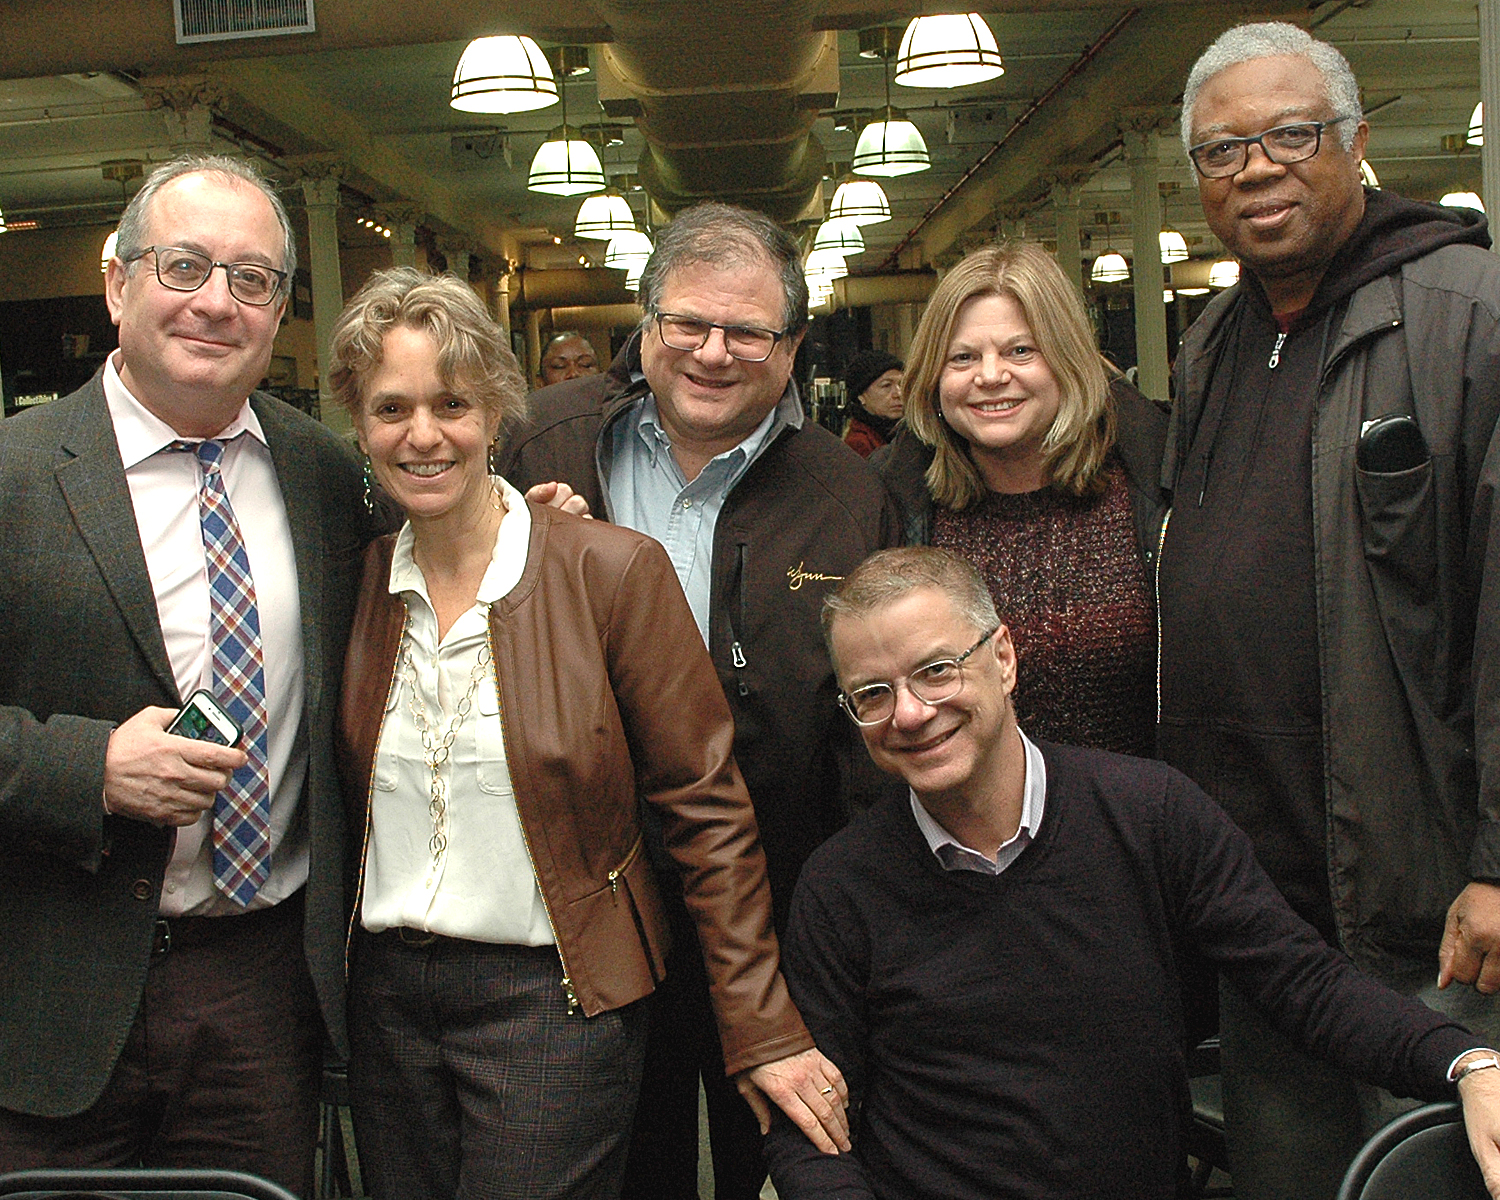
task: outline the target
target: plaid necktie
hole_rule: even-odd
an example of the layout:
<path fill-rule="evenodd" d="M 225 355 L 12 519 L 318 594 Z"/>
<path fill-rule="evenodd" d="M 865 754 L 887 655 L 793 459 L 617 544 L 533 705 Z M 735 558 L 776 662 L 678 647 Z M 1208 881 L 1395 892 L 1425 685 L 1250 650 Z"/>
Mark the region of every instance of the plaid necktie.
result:
<path fill-rule="evenodd" d="M 241 905 L 248 905 L 268 878 L 270 869 L 269 820 L 270 795 L 267 756 L 268 733 L 260 626 L 248 556 L 223 484 L 221 464 L 225 443 L 206 439 L 198 444 L 178 443 L 195 452 L 202 467 L 199 509 L 210 596 L 210 629 L 213 693 L 241 728 L 248 763 L 233 774 L 229 786 L 216 796 L 212 839 L 214 880 L 217 890 Z"/>

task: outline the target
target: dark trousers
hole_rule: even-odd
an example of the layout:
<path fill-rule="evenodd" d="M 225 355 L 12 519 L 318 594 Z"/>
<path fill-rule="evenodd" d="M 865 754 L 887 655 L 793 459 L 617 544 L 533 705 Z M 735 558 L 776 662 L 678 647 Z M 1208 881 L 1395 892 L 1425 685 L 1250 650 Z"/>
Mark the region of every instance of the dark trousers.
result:
<path fill-rule="evenodd" d="M 0 1110 L 0 1172 L 37 1167 L 123 1166 L 229 1168 L 264 1176 L 302 1196 L 311 1196 L 325 1033 L 302 948 L 301 893 L 276 907 L 237 917 L 178 919 L 167 923 L 171 945 L 159 934 L 136 1019 L 102 1097 L 83 1114 L 62 1118 L 37 1117 Z"/>
<path fill-rule="evenodd" d="M 716 1200 L 756 1200 L 767 1175 L 758 1125 L 750 1108 L 724 1073 L 723 1055 L 710 1002 L 706 975 L 694 927 L 679 899 L 667 901 L 673 924 L 674 949 L 668 961 L 667 976 L 653 997 L 643 1085 L 632 1133 L 622 1196 L 627 1200 L 698 1200 L 699 1082 L 701 1078 L 707 1106 Z"/>
<path fill-rule="evenodd" d="M 590 1017 L 568 1011 L 556 949 L 495 945 L 424 935 L 409 930 L 357 935 L 350 998 L 350 1089 L 357 1144 L 365 1183 L 376 1200 L 607 1200 L 618 1197 L 628 1132 L 640 1086 L 646 1015 L 644 1003 Z"/>

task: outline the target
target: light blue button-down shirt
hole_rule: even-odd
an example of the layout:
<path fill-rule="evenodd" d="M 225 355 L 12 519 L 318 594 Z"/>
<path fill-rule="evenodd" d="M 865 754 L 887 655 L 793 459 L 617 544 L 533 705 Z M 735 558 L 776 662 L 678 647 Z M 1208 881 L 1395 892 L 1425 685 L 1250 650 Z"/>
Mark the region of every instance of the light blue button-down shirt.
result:
<path fill-rule="evenodd" d="M 613 423 L 608 490 L 613 521 L 656 539 L 666 548 L 705 642 L 709 636 L 713 544 L 717 520 L 729 493 L 783 426 L 801 427 L 803 416 L 794 385 L 790 384 L 775 408 L 740 444 L 710 460 L 695 479 L 688 482 L 672 451 L 671 441 L 661 424 L 654 396 L 648 392 Z"/>
<path fill-rule="evenodd" d="M 1045 763 L 1038 748 L 1022 732 L 1021 737 L 1025 754 L 1025 780 L 1020 824 L 1015 835 L 1000 846 L 994 860 L 956 840 L 922 805 L 913 791 L 910 796 L 913 815 L 928 845 L 946 870 L 967 870 L 989 875 L 999 875 L 1015 861 L 1034 838 L 1042 820 L 1045 803 L 1046 781 Z"/>

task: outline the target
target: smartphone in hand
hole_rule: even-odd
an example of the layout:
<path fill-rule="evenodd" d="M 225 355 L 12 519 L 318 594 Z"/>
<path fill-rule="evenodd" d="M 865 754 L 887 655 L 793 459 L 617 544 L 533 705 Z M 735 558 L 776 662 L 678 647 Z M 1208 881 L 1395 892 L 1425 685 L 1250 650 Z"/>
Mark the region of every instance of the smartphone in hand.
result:
<path fill-rule="evenodd" d="M 238 745 L 242 737 L 242 730 L 208 691 L 201 689 L 192 694 L 165 731 L 171 734 L 233 747 Z"/>

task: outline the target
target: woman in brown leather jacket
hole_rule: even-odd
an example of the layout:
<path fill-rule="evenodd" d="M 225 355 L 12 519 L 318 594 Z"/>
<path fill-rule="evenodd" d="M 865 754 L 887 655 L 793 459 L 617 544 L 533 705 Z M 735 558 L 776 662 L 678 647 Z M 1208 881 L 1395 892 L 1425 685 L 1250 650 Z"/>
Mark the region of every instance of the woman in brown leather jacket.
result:
<path fill-rule="evenodd" d="M 399 268 L 375 275 L 341 317 L 333 338 L 331 386 L 350 411 L 372 477 L 406 512 L 403 530 L 370 546 L 345 672 L 338 740 L 359 855 L 350 952 L 351 1090 L 365 1176 L 375 1198 L 615 1197 L 639 1082 L 645 1025 L 640 1003 L 661 977 L 666 926 L 640 836 L 638 796 L 656 806 L 706 953 L 729 1072 L 756 1071 L 812 1046 L 781 981 L 753 812 L 731 755 L 733 723 L 665 551 L 641 534 L 530 504 L 488 469 L 488 451 L 504 414 L 520 403 L 525 385 L 500 332 L 466 284 Z M 837 1070 L 810 1050 L 817 1074 L 804 1089 L 814 1102 L 843 1094 Z"/>

